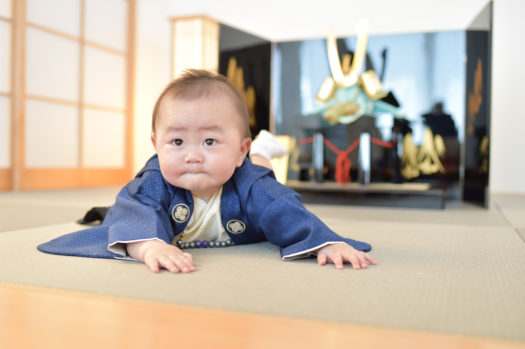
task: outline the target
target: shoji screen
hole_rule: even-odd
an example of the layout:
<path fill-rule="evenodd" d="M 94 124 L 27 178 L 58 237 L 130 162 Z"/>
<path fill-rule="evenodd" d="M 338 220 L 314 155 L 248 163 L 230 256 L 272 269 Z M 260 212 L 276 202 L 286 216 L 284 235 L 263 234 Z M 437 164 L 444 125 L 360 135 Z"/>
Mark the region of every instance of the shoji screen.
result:
<path fill-rule="evenodd" d="M 12 59 L 12 15 L 11 0 L 0 0 L 0 190 L 12 189 L 12 136 L 12 119 L 11 115 L 12 91 L 11 63 Z"/>
<path fill-rule="evenodd" d="M 131 106 L 133 79 L 133 50 L 134 0 L 16 0 L 17 6 L 21 6 L 20 13 L 23 66 L 21 75 L 25 84 L 20 88 L 23 92 L 22 105 L 17 116 L 17 162 L 15 186 L 21 189 L 51 188 L 121 184 L 130 179 L 132 166 L 131 141 Z"/>

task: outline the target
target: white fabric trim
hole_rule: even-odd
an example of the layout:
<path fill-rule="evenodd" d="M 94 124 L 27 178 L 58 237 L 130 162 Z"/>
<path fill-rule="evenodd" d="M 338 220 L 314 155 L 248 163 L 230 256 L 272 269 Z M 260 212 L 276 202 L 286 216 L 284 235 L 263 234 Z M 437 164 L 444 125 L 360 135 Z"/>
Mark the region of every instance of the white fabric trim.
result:
<path fill-rule="evenodd" d="M 312 255 L 316 255 L 314 251 L 322 248 L 328 245 L 342 243 L 346 243 L 342 241 L 329 241 L 317 246 L 310 249 L 283 256 L 282 259 L 283 261 L 296 259 L 308 257 Z"/>
<path fill-rule="evenodd" d="M 119 255 L 116 259 L 121 259 L 126 260 L 137 261 L 136 259 L 132 258 L 127 254 L 126 245 L 130 243 L 139 242 L 145 241 L 156 240 L 163 242 L 165 242 L 157 238 L 150 238 L 148 239 L 143 239 L 124 241 L 116 241 L 110 244 L 108 244 L 107 249 L 111 252 L 116 254 Z"/>

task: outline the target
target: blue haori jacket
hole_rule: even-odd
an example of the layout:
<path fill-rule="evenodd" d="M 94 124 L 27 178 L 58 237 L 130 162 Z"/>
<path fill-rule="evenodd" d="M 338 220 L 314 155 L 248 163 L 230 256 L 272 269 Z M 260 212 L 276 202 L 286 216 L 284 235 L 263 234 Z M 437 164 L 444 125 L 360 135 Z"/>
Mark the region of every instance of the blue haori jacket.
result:
<path fill-rule="evenodd" d="M 235 245 L 253 243 L 267 240 L 280 247 L 282 259 L 288 259 L 307 256 L 309 252 L 319 248 L 331 242 L 345 242 L 359 250 L 368 251 L 372 248 L 366 243 L 341 237 L 334 232 L 303 206 L 297 193 L 276 181 L 272 171 L 266 168 L 254 165 L 247 158 L 241 167 L 237 168 L 230 180 L 224 184 L 221 200 L 221 219 L 227 233 Z M 194 204 L 191 193 L 187 190 L 175 187 L 166 182 L 161 174 L 158 159 L 155 154 L 133 180 L 120 191 L 113 206 L 109 210 L 102 225 L 65 235 L 38 246 L 39 250 L 46 253 L 75 256 L 103 258 L 126 258 L 124 243 L 153 239 L 158 239 L 170 244 L 184 230 L 192 215 Z"/>

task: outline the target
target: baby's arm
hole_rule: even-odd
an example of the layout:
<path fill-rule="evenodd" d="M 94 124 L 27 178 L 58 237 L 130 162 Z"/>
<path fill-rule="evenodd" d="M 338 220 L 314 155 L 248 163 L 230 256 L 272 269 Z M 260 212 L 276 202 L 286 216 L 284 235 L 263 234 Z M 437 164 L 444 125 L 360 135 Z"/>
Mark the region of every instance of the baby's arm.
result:
<path fill-rule="evenodd" d="M 175 246 L 159 240 L 153 239 L 154 240 L 141 241 L 127 244 L 127 251 L 130 256 L 142 262 L 152 271 L 156 273 L 162 268 L 166 269 L 173 273 L 180 273 L 178 272 L 188 273 L 194 271 L 195 269 L 191 253 L 185 253 Z"/>
<path fill-rule="evenodd" d="M 317 251 L 317 260 L 319 265 L 324 265 L 328 262 L 333 263 L 337 269 L 342 269 L 344 261 L 350 263 L 354 269 L 368 268 L 368 264 L 376 265 L 377 261 L 372 257 L 366 253 L 355 249 L 351 246 L 345 243 L 337 243 L 325 246 Z"/>

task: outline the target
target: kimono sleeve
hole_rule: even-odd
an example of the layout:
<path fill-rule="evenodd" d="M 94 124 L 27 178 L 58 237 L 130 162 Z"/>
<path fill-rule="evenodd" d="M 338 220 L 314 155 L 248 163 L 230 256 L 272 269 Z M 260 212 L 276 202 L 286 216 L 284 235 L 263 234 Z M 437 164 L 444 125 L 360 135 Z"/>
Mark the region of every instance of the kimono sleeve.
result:
<path fill-rule="evenodd" d="M 250 220 L 254 226 L 261 230 L 270 243 L 280 246 L 282 259 L 291 259 L 304 256 L 317 249 L 331 243 L 346 243 L 358 250 L 369 251 L 372 247 L 367 243 L 341 237 L 324 224 L 319 218 L 305 208 L 300 199 L 299 194 L 275 181 L 270 177 L 262 177 L 252 188 L 248 208 Z"/>
<path fill-rule="evenodd" d="M 144 240 L 157 239 L 170 243 L 173 235 L 169 218 L 165 208 L 169 205 L 169 189 L 158 171 L 145 171 L 124 187 L 118 195 L 115 203 L 109 210 L 101 226 L 81 230 L 55 238 L 37 246 L 38 250 L 47 253 L 72 256 L 98 258 L 126 258 L 125 243 Z"/>
<path fill-rule="evenodd" d="M 108 226 L 108 237 L 107 248 L 112 252 L 122 257 L 126 257 L 126 253 L 125 244 L 135 242 L 156 239 L 163 241 L 170 244 L 174 235 L 169 216 L 167 212 L 170 199 L 168 184 L 163 179 L 159 171 L 149 171 L 144 173 L 140 177 L 135 179 L 122 189 L 117 198 L 115 203 L 110 209 L 104 224 Z"/>

